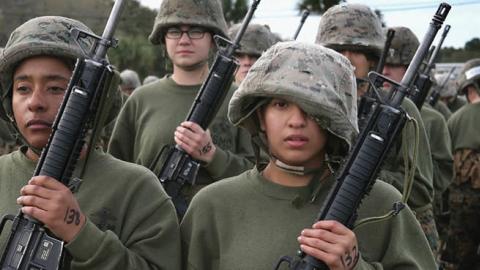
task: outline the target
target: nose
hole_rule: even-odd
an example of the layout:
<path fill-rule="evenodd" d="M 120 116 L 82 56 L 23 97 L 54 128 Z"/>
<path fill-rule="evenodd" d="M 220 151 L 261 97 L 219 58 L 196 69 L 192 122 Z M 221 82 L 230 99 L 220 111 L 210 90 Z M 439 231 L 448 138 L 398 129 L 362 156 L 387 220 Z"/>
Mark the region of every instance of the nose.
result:
<path fill-rule="evenodd" d="M 28 109 L 33 112 L 40 112 L 45 111 L 47 107 L 47 103 L 45 101 L 45 96 L 43 92 L 38 89 L 34 89 L 29 99 L 28 100 Z"/>
<path fill-rule="evenodd" d="M 292 106 L 290 112 L 291 110 L 290 116 L 288 120 L 288 126 L 292 128 L 303 128 L 306 126 L 307 120 L 308 115 L 299 107 L 297 106 Z"/>
<path fill-rule="evenodd" d="M 390 74 L 390 69 L 386 64 L 383 69 L 382 74 L 388 77 Z"/>
<path fill-rule="evenodd" d="M 179 44 L 188 44 L 192 41 L 191 40 L 186 32 L 182 32 L 179 40 Z"/>

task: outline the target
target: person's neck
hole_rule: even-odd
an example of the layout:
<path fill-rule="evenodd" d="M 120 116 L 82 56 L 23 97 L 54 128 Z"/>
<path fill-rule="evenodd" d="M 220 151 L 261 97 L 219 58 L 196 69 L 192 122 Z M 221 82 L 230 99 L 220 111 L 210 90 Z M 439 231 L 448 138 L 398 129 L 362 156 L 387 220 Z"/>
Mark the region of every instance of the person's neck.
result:
<path fill-rule="evenodd" d="M 312 179 L 312 175 L 296 175 L 285 171 L 278 168 L 271 160 L 263 171 L 263 176 L 267 179 L 272 182 L 283 186 L 296 187 L 307 186 Z"/>
<path fill-rule="evenodd" d="M 179 85 L 195 85 L 202 84 L 205 80 L 207 78 L 209 69 L 208 68 L 208 64 L 206 64 L 198 68 L 190 70 L 183 69 L 179 67 L 174 66 L 174 70 L 172 75 L 171 78 Z"/>

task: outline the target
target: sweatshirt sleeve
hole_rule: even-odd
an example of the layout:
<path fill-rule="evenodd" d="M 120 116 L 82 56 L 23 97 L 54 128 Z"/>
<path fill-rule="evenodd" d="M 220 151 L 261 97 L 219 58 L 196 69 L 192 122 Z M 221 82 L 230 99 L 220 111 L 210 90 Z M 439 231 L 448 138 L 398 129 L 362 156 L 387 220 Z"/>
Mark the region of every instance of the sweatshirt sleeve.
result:
<path fill-rule="evenodd" d="M 108 152 L 113 156 L 119 159 L 129 162 L 134 162 L 134 148 L 133 150 L 135 139 L 134 131 L 135 127 L 134 122 L 130 119 L 135 111 L 135 105 L 132 101 L 132 99 L 128 99 L 124 106 L 122 108 L 116 120 L 110 139 L 108 147 Z"/>
<path fill-rule="evenodd" d="M 219 147 L 216 148 L 216 152 L 211 162 L 205 166 L 206 169 L 214 180 L 218 180 L 234 176 L 240 174 L 245 171 L 252 168 L 254 164 L 254 159 L 255 159 L 251 143 L 250 136 L 247 131 L 242 128 L 236 127 L 237 131 L 236 146 L 235 154 L 231 151 L 222 149 Z"/>
<path fill-rule="evenodd" d="M 118 198 L 118 208 L 124 214 L 118 218 L 117 228 L 103 231 L 93 223 L 89 216 L 85 225 L 75 239 L 67 244 L 66 248 L 72 257 L 72 269 L 101 269 L 105 270 L 128 269 L 170 269 L 175 270 L 181 268 L 180 255 L 180 236 L 179 227 L 174 207 L 170 199 L 165 193 L 152 173 L 148 171 L 132 182 L 132 186 Z"/>

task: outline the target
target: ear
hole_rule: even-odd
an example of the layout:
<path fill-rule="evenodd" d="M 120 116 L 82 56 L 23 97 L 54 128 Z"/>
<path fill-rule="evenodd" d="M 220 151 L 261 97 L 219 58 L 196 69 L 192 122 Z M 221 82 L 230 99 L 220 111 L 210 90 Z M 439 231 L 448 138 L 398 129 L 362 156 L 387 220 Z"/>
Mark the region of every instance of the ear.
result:
<path fill-rule="evenodd" d="M 262 107 L 259 107 L 256 111 L 257 118 L 259 122 L 261 132 L 265 132 L 265 122 L 264 120 Z"/>

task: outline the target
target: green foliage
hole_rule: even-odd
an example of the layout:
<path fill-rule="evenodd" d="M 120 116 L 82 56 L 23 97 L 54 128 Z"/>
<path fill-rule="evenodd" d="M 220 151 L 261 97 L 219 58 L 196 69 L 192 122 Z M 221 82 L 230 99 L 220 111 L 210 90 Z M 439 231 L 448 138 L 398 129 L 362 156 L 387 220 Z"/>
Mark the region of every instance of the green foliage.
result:
<path fill-rule="evenodd" d="M 230 25 L 237 23 L 242 21 L 248 10 L 248 1 L 246 0 L 222 0 L 222 3 L 224 15 L 227 22 Z"/>
<path fill-rule="evenodd" d="M 301 11 L 307 8 L 313 13 L 323 14 L 321 13 L 323 13 L 329 8 L 340 3 L 342 1 L 340 0 L 300 0 L 298 6 L 297 4 L 297 8 L 300 12 Z"/>
<path fill-rule="evenodd" d="M 474 38 L 469 41 L 467 41 L 464 48 L 458 48 L 448 47 L 442 48 L 439 54 L 438 62 L 444 62 L 448 63 L 457 62 L 465 62 L 473 58 L 480 58 L 480 38 Z"/>

